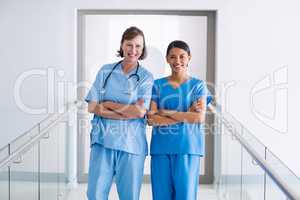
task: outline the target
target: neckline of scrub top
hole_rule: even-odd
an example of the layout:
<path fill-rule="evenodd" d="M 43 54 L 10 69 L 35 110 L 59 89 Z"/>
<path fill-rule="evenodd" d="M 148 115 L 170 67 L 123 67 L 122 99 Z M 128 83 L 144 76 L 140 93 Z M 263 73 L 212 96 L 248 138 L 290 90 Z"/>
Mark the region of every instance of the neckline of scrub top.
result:
<path fill-rule="evenodd" d="M 120 72 L 126 77 L 128 78 L 130 75 L 135 73 L 138 65 L 138 62 L 135 67 L 130 70 L 130 71 L 126 73 L 123 71 L 123 67 L 122 63 L 120 63 L 118 69 L 119 67 Z"/>
<path fill-rule="evenodd" d="M 166 82 L 168 86 L 169 86 L 174 90 L 176 90 L 180 88 L 191 80 L 193 79 L 189 76 L 189 78 L 183 82 L 177 87 L 174 87 L 171 83 L 170 85 L 169 78 L 170 77 L 166 77 Z"/>

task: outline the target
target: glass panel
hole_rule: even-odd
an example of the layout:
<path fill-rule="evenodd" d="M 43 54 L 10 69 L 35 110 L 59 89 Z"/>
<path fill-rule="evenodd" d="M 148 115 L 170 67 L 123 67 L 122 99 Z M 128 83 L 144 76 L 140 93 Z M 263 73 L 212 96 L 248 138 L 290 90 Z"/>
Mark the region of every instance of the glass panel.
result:
<path fill-rule="evenodd" d="M 23 155 L 15 159 L 11 166 L 11 189 L 10 187 L 11 195 L 11 200 L 25 200 L 23 199 L 37 200 L 38 198 L 38 145 L 35 144 L 34 146 L 30 146 L 32 147 L 26 151 L 21 152 Z"/>
<path fill-rule="evenodd" d="M 281 179 L 287 183 L 288 183 L 289 188 L 290 188 L 295 192 L 296 192 L 299 197 L 300 195 L 300 190 L 299 192 L 300 184 L 300 179 L 278 158 L 271 152 L 268 150 L 266 150 L 266 160 L 270 166 L 274 169 Z M 268 192 L 271 193 L 274 189 L 274 187 L 270 187 Z"/>
<path fill-rule="evenodd" d="M 43 138 L 40 142 L 40 149 L 41 155 L 40 160 L 41 160 L 40 164 L 41 168 L 41 200 L 63 199 L 66 193 L 66 168 L 65 164 L 66 160 L 66 127 L 65 123 L 59 123 L 49 131 L 49 134 L 45 134 Z M 51 151 L 48 150 L 51 149 Z"/>
<path fill-rule="evenodd" d="M 41 175 L 40 173 L 41 187 L 40 194 L 41 200 L 46 200 L 57 199 L 58 191 L 58 177 L 57 173 L 58 169 L 58 146 L 57 127 L 55 127 L 42 137 L 44 138 L 40 140 L 40 167 Z"/>
<path fill-rule="evenodd" d="M 7 166 L 3 166 L 0 170 L 0 199 L 7 200 L 9 199 L 9 167 Z M 4 147 L 0 150 L 0 163 L 6 159 L 9 155 L 9 147 L 8 145 Z"/>
<path fill-rule="evenodd" d="M 5 146 L 1 149 L 0 150 L 0 163 L 9 156 L 9 149 L 7 148 L 9 148 L 7 144 L 6 146 Z"/>
<path fill-rule="evenodd" d="M 273 181 L 270 177 L 267 176 L 266 183 L 266 200 L 287 200 L 288 198 L 286 196 L 281 190 Z"/>
<path fill-rule="evenodd" d="M 244 147 L 241 154 L 241 148 L 238 136 L 236 141 L 231 139 L 229 132 L 236 134 L 242 138 L 246 145 L 251 147 L 248 150 L 258 154 L 260 157 L 265 159 L 268 164 L 276 173 L 284 183 L 288 184 L 289 189 L 296 195 L 300 197 L 300 179 L 271 152 L 256 138 L 247 130 L 240 125 L 240 124 L 232 115 L 225 113 L 222 117 L 223 128 L 222 143 L 221 178 L 219 184 L 218 192 L 221 198 L 226 199 L 255 199 L 284 200 L 288 199 L 287 196 L 255 161 L 253 161 L 252 156 L 248 151 Z M 240 183 L 234 178 L 232 178 L 242 174 Z M 238 164 L 239 160 L 243 163 Z M 241 189 L 238 189 L 240 185 Z M 239 191 L 243 191 L 240 194 Z"/>
<path fill-rule="evenodd" d="M 58 176 L 58 184 L 59 182 L 58 189 L 58 199 L 64 199 L 67 193 L 67 187 L 66 160 L 67 159 L 66 154 L 67 142 L 66 144 L 67 128 L 67 124 L 65 123 L 61 123 L 59 124 L 58 125 L 57 136 L 56 136 L 58 139 L 58 152 L 59 152 L 57 156 L 58 158 L 58 172 L 57 170 Z"/>
<path fill-rule="evenodd" d="M 243 166 L 242 172 L 243 176 L 242 177 L 242 199 L 248 199 L 263 200 L 264 198 L 264 170 L 262 170 L 260 166 L 255 162 L 250 154 L 244 149 L 243 150 L 243 162 L 242 166 Z"/>
<path fill-rule="evenodd" d="M 231 132 L 228 131 L 228 129 L 224 131 L 225 137 L 227 137 L 227 143 L 225 144 L 227 148 L 227 160 L 225 164 L 226 172 L 225 171 L 226 181 L 226 197 L 231 200 L 240 199 L 241 191 L 241 160 L 242 150 L 241 146 L 234 136 L 232 136 Z"/>
<path fill-rule="evenodd" d="M 0 169 L 0 199 L 3 200 L 8 200 L 9 198 L 9 174 L 8 167 L 3 167 L 5 168 Z"/>
<path fill-rule="evenodd" d="M 228 162 L 228 140 L 231 138 L 227 136 L 229 135 L 228 131 L 226 131 L 226 129 L 223 124 L 219 125 L 221 126 L 223 131 L 221 135 L 221 139 L 222 143 L 221 148 L 221 162 L 220 177 L 218 191 L 219 194 L 221 199 L 226 199 L 227 187 L 227 180 Z"/>

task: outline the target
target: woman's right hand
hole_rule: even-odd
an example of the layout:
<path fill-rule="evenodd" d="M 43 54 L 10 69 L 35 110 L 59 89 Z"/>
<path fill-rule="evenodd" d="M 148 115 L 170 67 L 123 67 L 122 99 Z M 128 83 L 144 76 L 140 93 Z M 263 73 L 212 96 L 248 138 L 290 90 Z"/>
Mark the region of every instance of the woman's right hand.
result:
<path fill-rule="evenodd" d="M 201 110 L 202 107 L 203 109 L 203 101 L 196 100 L 198 101 L 195 101 L 189 109 L 188 111 L 191 112 L 200 112 Z"/>
<path fill-rule="evenodd" d="M 136 101 L 135 105 L 142 106 L 144 105 L 144 100 L 142 99 L 138 99 L 138 101 Z"/>

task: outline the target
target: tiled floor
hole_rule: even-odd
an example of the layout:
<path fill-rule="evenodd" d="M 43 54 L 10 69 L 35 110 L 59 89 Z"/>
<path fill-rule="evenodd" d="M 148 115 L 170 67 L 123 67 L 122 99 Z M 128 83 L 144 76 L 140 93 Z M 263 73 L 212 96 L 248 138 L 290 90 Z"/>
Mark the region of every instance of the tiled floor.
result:
<path fill-rule="evenodd" d="M 58 194 L 66 194 L 66 196 L 62 195 L 59 199 L 64 200 L 87 200 L 86 193 L 87 184 L 79 184 L 77 188 L 73 189 L 69 192 L 64 193 L 64 189 L 68 188 L 67 185 L 54 183 L 44 183 L 44 182 L 40 184 L 40 192 L 38 192 L 38 182 L 20 181 L 11 181 L 11 199 L 16 200 L 25 200 L 23 199 L 33 200 L 38 199 L 38 194 L 40 194 L 40 200 L 53 200 L 58 199 Z M 213 185 L 200 185 L 198 195 L 198 200 L 217 200 L 216 190 L 214 189 Z M 151 184 L 143 184 L 140 197 L 141 200 L 152 200 L 151 188 Z M 8 196 L 8 186 L 7 182 L 0 181 L 0 200 L 5 200 L 9 199 Z M 110 193 L 109 200 L 117 200 L 119 199 L 116 191 L 116 187 L 113 183 Z"/>
<path fill-rule="evenodd" d="M 215 190 L 212 185 L 200 185 L 200 186 L 198 194 L 198 199 L 201 200 L 217 200 L 217 198 Z M 68 195 L 68 196 L 67 200 L 86 200 L 86 184 L 80 184 L 77 189 L 71 191 Z M 151 185 L 149 184 L 143 184 L 141 192 L 140 200 L 152 200 L 151 187 Z M 109 200 L 118 200 L 118 196 L 117 194 L 115 185 L 114 184 L 110 192 Z"/>

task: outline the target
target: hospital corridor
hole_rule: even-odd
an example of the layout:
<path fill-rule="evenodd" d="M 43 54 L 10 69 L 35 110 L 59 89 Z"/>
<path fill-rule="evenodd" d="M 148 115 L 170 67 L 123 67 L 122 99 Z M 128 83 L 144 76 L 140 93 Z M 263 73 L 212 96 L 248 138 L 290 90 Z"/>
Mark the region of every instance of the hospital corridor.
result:
<path fill-rule="evenodd" d="M 0 108 L 1 131 L 0 136 L 0 200 L 95 200 L 103 199 L 114 200 L 150 200 L 235 200 L 300 200 L 299 120 L 300 26 L 299 2 L 292 0 L 214 0 L 190 1 L 168 0 L 163 1 L 117 0 L 52 0 L 38 1 L 0 0 L 0 89 L 1 93 Z"/>

